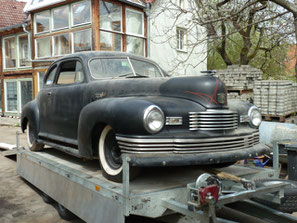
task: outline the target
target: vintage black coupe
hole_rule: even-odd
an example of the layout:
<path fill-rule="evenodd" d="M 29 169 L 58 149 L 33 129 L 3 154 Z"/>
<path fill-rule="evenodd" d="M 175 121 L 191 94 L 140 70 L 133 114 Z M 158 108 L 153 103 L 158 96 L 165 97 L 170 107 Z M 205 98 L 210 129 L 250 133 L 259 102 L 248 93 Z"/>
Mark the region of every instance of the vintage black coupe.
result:
<path fill-rule="evenodd" d="M 98 159 L 105 177 L 114 181 L 122 181 L 122 163 L 121 154 L 125 153 L 129 155 L 131 166 L 139 167 L 148 166 L 168 166 L 222 164 L 229 163 L 268 152 L 268 148 L 259 143 L 259 133 L 258 128 L 261 122 L 261 114 L 255 106 L 247 103 L 227 103 L 226 88 L 223 82 L 218 78 L 208 74 L 199 76 L 175 77 L 170 78 L 155 62 L 145 58 L 125 53 L 91 52 L 86 52 L 66 56 L 54 62 L 49 68 L 44 80 L 44 86 L 35 99 L 27 104 L 23 109 L 21 122 L 22 130 L 27 132 L 28 145 L 32 151 L 43 149 L 47 145 L 82 158 L 91 159 Z"/>

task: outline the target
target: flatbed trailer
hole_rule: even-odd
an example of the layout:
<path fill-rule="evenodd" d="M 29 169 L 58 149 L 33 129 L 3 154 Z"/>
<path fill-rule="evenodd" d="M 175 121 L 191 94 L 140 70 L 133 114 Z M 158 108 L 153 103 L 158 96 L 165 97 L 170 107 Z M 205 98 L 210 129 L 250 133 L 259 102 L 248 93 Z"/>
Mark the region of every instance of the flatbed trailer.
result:
<path fill-rule="evenodd" d="M 123 155 L 123 183 L 111 182 L 104 178 L 96 160 L 90 161 L 84 161 L 53 149 L 48 149 L 38 152 L 32 152 L 22 148 L 17 156 L 17 171 L 19 175 L 51 198 L 86 222 L 113 223 L 124 223 L 127 216 L 134 215 L 152 218 L 164 222 L 236 222 L 217 216 L 217 209 L 233 211 L 229 213 L 242 214 L 244 219 L 248 216 L 265 219 L 269 222 L 279 222 L 286 223 L 297 222 L 297 218 L 269 208 L 253 201 L 248 198 L 256 197 L 280 202 L 284 194 L 284 188 L 289 185 L 283 182 L 260 188 L 248 190 L 244 189 L 242 184 L 227 180 L 223 182 L 222 191 L 230 191 L 219 197 L 218 201 L 214 202 L 211 198 L 206 206 L 202 206 L 193 198 L 200 192 L 195 190 L 195 182 L 198 176 L 207 171 L 198 167 L 171 167 L 149 168 L 144 169 L 139 177 L 131 182 L 129 180 L 129 156 Z M 233 165 L 219 170 L 249 180 L 274 178 L 278 175 L 274 169 Z"/>

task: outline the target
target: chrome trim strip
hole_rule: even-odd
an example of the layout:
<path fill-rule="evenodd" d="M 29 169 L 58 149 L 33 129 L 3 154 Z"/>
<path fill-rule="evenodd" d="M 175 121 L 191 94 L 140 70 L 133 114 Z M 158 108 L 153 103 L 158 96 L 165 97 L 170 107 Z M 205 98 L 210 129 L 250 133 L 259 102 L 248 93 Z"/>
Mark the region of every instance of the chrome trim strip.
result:
<path fill-rule="evenodd" d="M 130 138 L 126 137 L 116 136 L 117 141 L 129 142 L 134 143 L 179 143 L 199 143 L 199 144 L 203 142 L 211 142 L 231 140 L 235 140 L 252 137 L 259 137 L 259 132 L 256 132 L 249 135 L 239 136 L 228 137 L 208 138 L 197 138 L 185 139 L 181 138 L 165 139 L 152 138 L 148 139 L 140 138 Z"/>

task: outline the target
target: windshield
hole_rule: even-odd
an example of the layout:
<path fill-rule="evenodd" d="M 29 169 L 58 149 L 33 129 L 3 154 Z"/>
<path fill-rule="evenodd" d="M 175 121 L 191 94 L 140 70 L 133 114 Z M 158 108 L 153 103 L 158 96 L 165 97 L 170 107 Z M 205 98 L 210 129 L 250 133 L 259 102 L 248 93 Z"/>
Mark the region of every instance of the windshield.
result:
<path fill-rule="evenodd" d="M 95 58 L 90 61 L 89 65 L 92 76 L 96 79 L 105 78 L 128 77 L 163 77 L 158 67 L 151 63 L 150 62 L 132 59 L 126 58 Z"/>

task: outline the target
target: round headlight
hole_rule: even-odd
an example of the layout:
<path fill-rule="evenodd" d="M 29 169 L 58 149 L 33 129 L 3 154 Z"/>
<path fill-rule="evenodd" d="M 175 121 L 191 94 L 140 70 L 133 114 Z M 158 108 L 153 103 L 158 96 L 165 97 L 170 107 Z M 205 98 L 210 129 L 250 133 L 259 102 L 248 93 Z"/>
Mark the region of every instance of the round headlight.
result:
<path fill-rule="evenodd" d="M 162 111 L 158 106 L 152 105 L 151 104 L 144 112 L 144 125 L 146 130 L 151 133 L 156 133 L 160 131 L 163 128 L 164 124 L 164 115 Z"/>
<path fill-rule="evenodd" d="M 249 122 L 252 127 L 259 127 L 262 121 L 262 116 L 260 112 L 256 106 L 252 106 L 249 110 L 248 112 Z"/>

